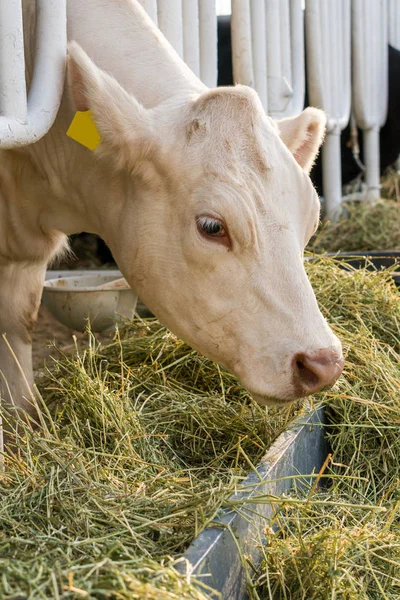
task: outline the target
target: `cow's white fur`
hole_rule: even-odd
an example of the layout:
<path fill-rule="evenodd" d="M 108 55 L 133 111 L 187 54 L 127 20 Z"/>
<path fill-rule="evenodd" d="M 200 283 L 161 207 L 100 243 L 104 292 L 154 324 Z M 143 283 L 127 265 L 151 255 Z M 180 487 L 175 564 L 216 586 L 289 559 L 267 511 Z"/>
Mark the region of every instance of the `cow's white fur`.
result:
<path fill-rule="evenodd" d="M 256 93 L 243 86 L 209 91 L 177 56 L 137 2 L 130 0 L 68 0 L 68 36 L 70 40 L 69 79 L 55 125 L 40 142 L 20 150 L 0 152 L 0 331 L 6 333 L 31 386 L 32 379 L 30 334 L 38 307 L 46 263 L 65 246 L 66 235 L 84 230 L 99 234 L 109 245 L 124 275 L 143 300 L 168 327 L 195 348 L 233 371 L 260 402 L 291 399 L 295 396 L 291 362 L 296 352 L 311 353 L 327 347 L 340 354 L 340 345 L 319 310 L 302 264 L 302 252 L 319 219 L 319 202 L 308 175 L 324 133 L 325 115 L 316 109 L 307 109 L 299 117 L 275 123 L 265 115 Z M 95 154 L 65 136 L 75 109 L 91 109 L 103 141 Z M 27 387 L 5 344 L 1 340 L 0 359 L 3 395 L 26 408 Z M 230 232 L 231 249 L 201 237 L 195 223 L 199 213 L 222 217 Z M 24 0 L 29 80 L 34 25 L 34 0 Z"/>

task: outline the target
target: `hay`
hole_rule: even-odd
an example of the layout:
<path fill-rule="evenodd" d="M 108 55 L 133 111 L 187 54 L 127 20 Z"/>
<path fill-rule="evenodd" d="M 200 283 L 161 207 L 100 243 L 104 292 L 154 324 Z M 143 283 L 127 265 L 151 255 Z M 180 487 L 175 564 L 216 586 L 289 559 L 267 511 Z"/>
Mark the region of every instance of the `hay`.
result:
<path fill-rule="evenodd" d="M 193 539 L 208 523 L 249 470 L 249 464 L 257 461 L 296 412 L 294 407 L 284 411 L 263 409 L 254 404 L 233 377 L 199 356 L 154 321 L 129 324 L 112 343 L 101 348 L 90 335 L 89 347 L 57 362 L 41 391 L 51 407 L 40 432 L 20 425 L 14 457 L 6 459 L 0 502 L 0 597 L 5 600 L 20 595 L 31 598 L 148 598 L 167 599 L 206 598 L 205 592 L 190 585 L 174 569 L 175 561 Z"/>
<path fill-rule="evenodd" d="M 343 203 L 342 214 L 337 223 L 327 222 L 322 224 L 309 244 L 308 249 L 315 253 L 334 252 L 371 251 L 400 250 L 400 205 L 396 200 L 382 199 L 373 204 L 365 202 L 351 202 Z"/>
<path fill-rule="evenodd" d="M 332 450 L 332 458 L 326 473 L 332 476 L 328 489 L 309 495 L 302 503 L 282 502 L 276 514 L 276 532 L 270 530 L 264 552 L 265 560 L 257 581 L 259 587 L 256 596 L 265 599 L 321 600 L 334 598 L 346 600 L 391 599 L 400 598 L 400 387 L 400 303 L 398 293 L 388 275 L 384 273 L 348 272 L 337 269 L 333 262 L 317 262 L 309 268 L 319 299 L 346 348 L 345 372 L 334 392 L 325 394 L 329 415 L 328 435 Z M 372 508 L 386 509 L 379 512 Z M 354 505 L 351 510 L 345 504 Z"/>
<path fill-rule="evenodd" d="M 174 568 L 181 552 L 210 521 L 242 478 L 293 416 L 295 411 L 264 410 L 252 403 L 233 377 L 199 356 L 154 321 L 130 323 L 113 342 L 101 348 L 91 336 L 89 347 L 57 362 L 41 393 L 51 405 L 41 431 L 19 430 L 14 458 L 8 458 L 2 480 L 0 511 L 0 598 L 7 600 L 19 596 L 31 598 L 150 599 L 207 599 L 208 591 L 189 584 Z M 322 310 L 344 342 L 347 358 L 344 376 L 336 389 L 322 397 L 329 403 L 329 432 L 334 454 L 327 471 L 333 479 L 328 490 L 310 490 L 307 503 L 299 489 L 300 503 L 287 498 L 275 500 L 277 532 L 269 529 L 264 566 L 250 591 L 253 598 L 320 599 L 398 598 L 400 575 L 399 491 L 400 409 L 400 303 L 390 275 L 380 272 L 342 270 L 332 260 L 322 259 L 306 265 Z"/>
<path fill-rule="evenodd" d="M 381 179 L 381 192 L 382 198 L 391 199 L 400 202 L 400 171 L 399 171 L 392 167 L 389 167 Z"/>

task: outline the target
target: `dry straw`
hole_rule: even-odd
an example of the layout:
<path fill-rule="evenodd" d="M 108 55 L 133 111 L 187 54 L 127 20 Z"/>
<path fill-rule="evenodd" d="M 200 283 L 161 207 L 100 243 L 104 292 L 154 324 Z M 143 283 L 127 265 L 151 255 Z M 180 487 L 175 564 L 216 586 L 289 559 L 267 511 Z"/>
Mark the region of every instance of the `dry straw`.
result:
<path fill-rule="evenodd" d="M 41 391 L 48 404 L 40 431 L 19 424 L 12 455 L 7 457 L 2 479 L 0 510 L 0 598 L 149 599 L 205 599 L 208 591 L 189 582 L 174 569 L 175 562 L 191 541 L 210 521 L 255 462 L 295 414 L 295 410 L 266 410 L 254 405 L 232 376 L 200 357 L 153 320 L 128 324 L 110 344 L 100 348 L 90 335 L 89 346 L 57 361 Z M 336 390 L 327 394 L 333 459 L 326 472 L 332 474 L 332 484 L 324 493 L 314 489 L 307 502 L 296 497 L 277 499 L 276 531 L 268 534 L 263 570 L 258 571 L 250 591 L 252 597 L 296 599 L 399 598 L 399 533 L 398 529 L 400 418 L 399 384 L 400 366 L 400 303 L 389 275 L 340 269 L 332 260 L 322 259 L 307 266 L 324 313 L 344 342 L 347 356 L 345 374 Z"/>
<path fill-rule="evenodd" d="M 337 223 L 326 222 L 322 223 L 317 233 L 309 244 L 309 250 L 320 253 L 325 252 L 352 251 L 371 251 L 400 250 L 400 205 L 399 182 L 399 172 L 390 169 L 382 180 L 382 199 L 372 204 L 364 201 L 360 202 L 349 202 L 343 204 L 341 217 Z"/>
<path fill-rule="evenodd" d="M 100 347 L 91 335 L 87 348 L 57 362 L 41 391 L 48 405 L 40 432 L 19 424 L 12 456 L 7 458 L 2 481 L 0 509 L 0 598 L 5 600 L 17 597 L 42 598 L 148 598 L 167 599 L 206 598 L 206 591 L 191 585 L 172 566 L 192 540 L 210 521 L 247 472 L 296 413 L 295 407 L 283 411 L 263 409 L 253 403 L 234 378 L 198 355 L 154 321 L 129 323 L 108 346 Z"/>
<path fill-rule="evenodd" d="M 328 435 L 332 450 L 332 458 L 325 474 L 332 474 L 331 486 L 294 505 L 287 501 L 280 504 L 275 520 L 276 531 L 270 530 L 264 549 L 265 561 L 258 575 L 256 597 L 272 599 L 312 600 L 329 599 L 347 600 L 400 599 L 400 330 L 400 303 L 398 293 L 388 274 L 339 270 L 332 262 L 321 261 L 310 266 L 310 274 L 324 311 L 346 346 L 346 362 L 344 375 L 334 391 L 325 395 L 329 415 Z"/>

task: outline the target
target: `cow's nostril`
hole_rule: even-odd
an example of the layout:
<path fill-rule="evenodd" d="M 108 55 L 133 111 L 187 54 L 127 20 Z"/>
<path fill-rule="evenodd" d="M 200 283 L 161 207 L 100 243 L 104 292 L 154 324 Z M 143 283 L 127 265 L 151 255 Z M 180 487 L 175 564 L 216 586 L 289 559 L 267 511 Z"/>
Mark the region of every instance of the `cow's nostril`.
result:
<path fill-rule="evenodd" d="M 294 357 L 293 363 L 294 375 L 294 383 L 299 396 L 303 396 L 320 391 L 323 388 L 330 386 L 337 380 L 341 373 L 343 366 L 343 357 L 331 349 L 322 349 L 315 353 L 311 354 L 306 353 L 298 354 Z"/>
<path fill-rule="evenodd" d="M 311 369 L 307 367 L 301 359 L 297 359 L 296 366 L 298 371 L 298 375 L 302 383 L 304 383 L 307 387 L 311 387 L 313 388 L 318 385 L 319 380 L 318 375 L 315 374 Z"/>

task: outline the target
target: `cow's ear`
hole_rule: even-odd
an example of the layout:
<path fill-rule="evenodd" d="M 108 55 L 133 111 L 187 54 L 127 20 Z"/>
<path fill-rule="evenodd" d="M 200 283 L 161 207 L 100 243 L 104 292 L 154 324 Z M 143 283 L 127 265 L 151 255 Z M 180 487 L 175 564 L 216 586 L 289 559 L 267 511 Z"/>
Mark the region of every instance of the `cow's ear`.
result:
<path fill-rule="evenodd" d="M 91 110 L 93 118 L 101 138 L 100 152 L 112 155 L 119 168 L 127 167 L 134 170 L 138 162 L 148 161 L 152 160 L 157 152 L 158 141 L 152 121 L 150 111 L 146 110 L 135 98 L 127 93 L 115 79 L 97 67 L 77 43 L 71 42 L 68 48 L 68 75 L 70 91 L 76 110 L 81 111 Z"/>
<path fill-rule="evenodd" d="M 316 158 L 320 147 L 324 139 L 326 122 L 326 116 L 324 112 L 316 108 L 308 107 L 298 116 L 277 121 L 278 127 L 282 140 L 291 152 L 296 160 L 305 172 L 309 173 Z"/>

